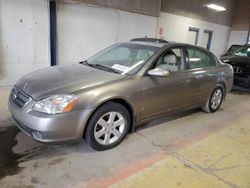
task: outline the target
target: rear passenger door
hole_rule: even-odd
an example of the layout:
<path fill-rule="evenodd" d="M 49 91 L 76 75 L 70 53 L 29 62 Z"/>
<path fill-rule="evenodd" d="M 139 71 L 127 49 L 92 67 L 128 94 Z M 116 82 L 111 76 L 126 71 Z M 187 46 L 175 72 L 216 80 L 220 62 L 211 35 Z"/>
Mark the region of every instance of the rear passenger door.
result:
<path fill-rule="evenodd" d="M 190 87 L 187 92 L 189 92 L 190 100 L 190 104 L 197 105 L 206 101 L 209 94 L 211 90 L 217 81 L 217 71 L 215 70 L 216 62 L 212 54 L 206 51 L 199 48 L 191 47 L 187 47 L 186 50 L 186 69 L 185 73 L 188 78 L 189 81 L 191 82 Z"/>

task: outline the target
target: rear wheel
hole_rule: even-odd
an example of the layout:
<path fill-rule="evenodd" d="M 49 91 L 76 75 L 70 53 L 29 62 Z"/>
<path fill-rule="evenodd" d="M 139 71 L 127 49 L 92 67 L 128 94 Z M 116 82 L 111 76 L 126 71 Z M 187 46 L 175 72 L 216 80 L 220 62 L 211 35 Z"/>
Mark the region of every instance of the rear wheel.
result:
<path fill-rule="evenodd" d="M 103 150 L 110 149 L 116 146 L 123 140 L 127 133 L 129 129 L 130 123 L 130 117 L 128 112 L 126 108 L 123 106 L 117 103 L 111 102 L 109 102 L 100 107 L 92 116 L 87 126 L 87 128 L 85 138 L 88 144 L 94 149 L 99 150 Z"/>
<path fill-rule="evenodd" d="M 206 104 L 202 107 L 202 110 L 209 113 L 213 113 L 217 111 L 220 107 L 223 99 L 224 94 L 224 90 L 223 87 L 219 86 L 217 86 L 212 92 L 210 95 L 209 99 Z"/>

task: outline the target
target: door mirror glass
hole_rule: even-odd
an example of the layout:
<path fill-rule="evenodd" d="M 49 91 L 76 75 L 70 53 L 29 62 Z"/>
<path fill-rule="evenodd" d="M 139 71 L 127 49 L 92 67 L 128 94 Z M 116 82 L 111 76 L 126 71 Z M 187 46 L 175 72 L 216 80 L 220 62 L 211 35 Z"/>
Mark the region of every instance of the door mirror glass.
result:
<path fill-rule="evenodd" d="M 154 68 L 156 69 L 152 69 L 148 71 L 148 75 L 153 76 L 161 76 L 162 77 L 167 76 L 171 73 L 167 70 L 165 70 L 158 67 Z"/>

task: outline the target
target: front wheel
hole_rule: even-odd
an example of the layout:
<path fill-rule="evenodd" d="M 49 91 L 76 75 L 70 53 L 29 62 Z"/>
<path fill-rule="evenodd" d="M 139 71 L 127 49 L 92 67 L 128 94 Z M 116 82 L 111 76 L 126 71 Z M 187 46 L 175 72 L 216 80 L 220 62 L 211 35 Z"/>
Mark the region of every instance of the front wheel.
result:
<path fill-rule="evenodd" d="M 89 124 L 88 122 L 85 138 L 88 144 L 94 149 L 101 151 L 103 150 L 110 149 L 116 146 L 123 140 L 127 133 L 129 129 L 130 123 L 130 117 L 128 112 L 126 108 L 123 106 L 117 103 L 112 102 L 108 102 L 100 107 L 100 108 L 96 110 L 90 119 Z"/>
<path fill-rule="evenodd" d="M 209 113 L 213 113 L 217 111 L 220 107 L 221 106 L 224 94 L 224 91 L 222 87 L 219 86 L 215 88 L 210 95 L 209 99 L 206 104 L 202 107 L 202 110 Z"/>

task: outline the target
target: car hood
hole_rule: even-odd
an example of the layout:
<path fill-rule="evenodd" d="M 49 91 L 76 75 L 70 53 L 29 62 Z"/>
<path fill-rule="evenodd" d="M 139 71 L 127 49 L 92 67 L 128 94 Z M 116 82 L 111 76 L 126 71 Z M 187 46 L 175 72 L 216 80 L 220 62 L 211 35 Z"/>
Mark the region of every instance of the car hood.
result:
<path fill-rule="evenodd" d="M 226 57 L 222 57 L 220 58 L 222 62 L 231 64 L 235 64 L 239 63 L 243 64 L 242 63 L 246 64 L 250 64 L 250 57 L 246 57 L 234 56 L 224 56 Z"/>
<path fill-rule="evenodd" d="M 79 90 L 84 90 L 103 84 L 126 77 L 126 76 L 113 73 L 89 67 L 85 65 L 79 64 L 74 64 L 72 65 L 66 65 L 62 66 L 62 65 L 52 67 L 39 70 L 26 75 L 17 82 L 16 87 L 32 97 L 37 100 L 44 98 L 51 95 L 60 94 L 67 94 L 72 93 Z"/>

